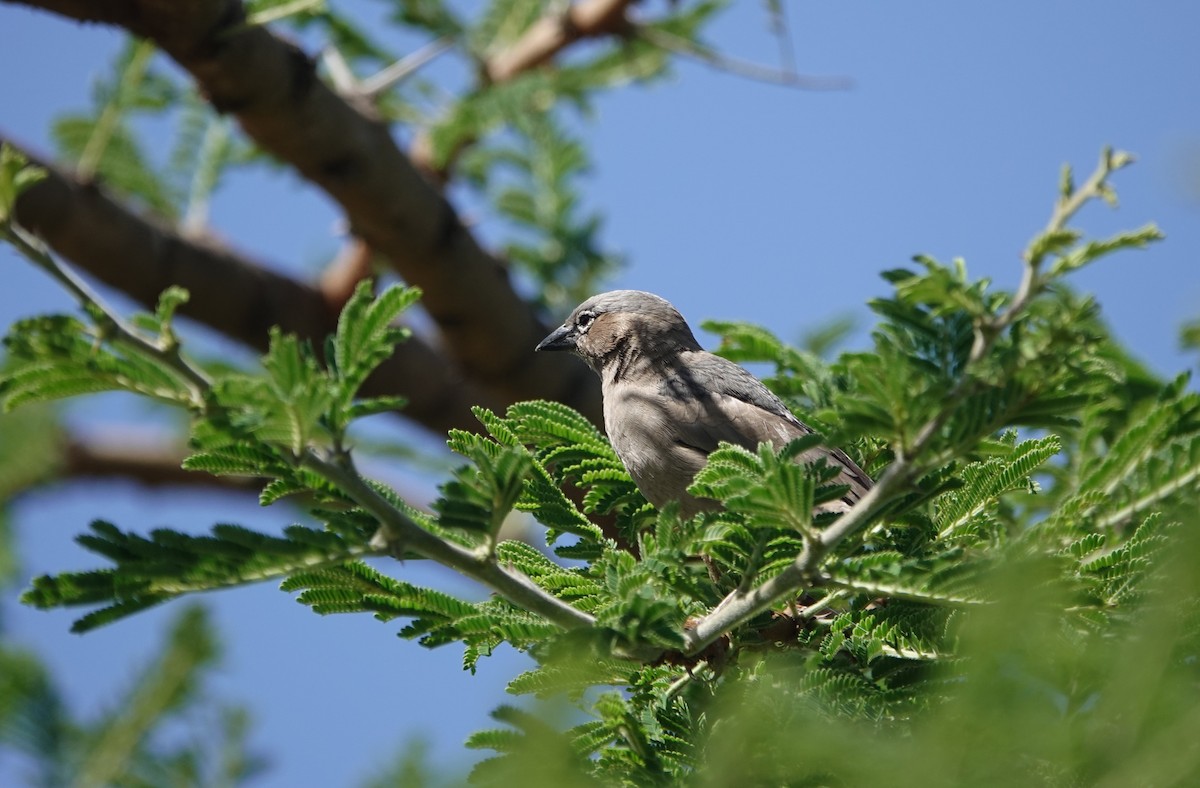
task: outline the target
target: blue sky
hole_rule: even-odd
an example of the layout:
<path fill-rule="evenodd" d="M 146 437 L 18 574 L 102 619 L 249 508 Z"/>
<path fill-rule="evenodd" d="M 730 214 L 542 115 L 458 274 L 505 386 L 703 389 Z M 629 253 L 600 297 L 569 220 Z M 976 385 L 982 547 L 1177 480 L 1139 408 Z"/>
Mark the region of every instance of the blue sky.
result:
<path fill-rule="evenodd" d="M 651 290 L 671 299 L 694 324 L 706 318 L 752 320 L 790 338 L 835 316 L 853 315 L 861 327 L 850 343 L 863 348 L 871 320 L 864 302 L 887 291 L 877 272 L 905 264 L 916 253 L 965 258 L 970 270 L 1011 288 L 1019 277 L 1019 251 L 1048 218 L 1062 162 L 1088 173 L 1106 143 L 1138 153 L 1140 163 L 1116 176 L 1121 209 L 1088 208 L 1077 224 L 1096 235 L 1157 221 L 1168 239 L 1154 248 L 1109 259 L 1075 277 L 1075 287 L 1097 294 L 1109 322 L 1136 353 L 1160 374 L 1173 375 L 1195 363 L 1176 346 L 1179 325 L 1200 313 L 1200 5 L 1187 1 L 960 4 L 923 2 L 789 3 L 798 63 L 806 73 L 851 76 L 856 86 L 845 92 L 807 93 L 753 82 L 684 63 L 670 82 L 614 92 L 598 101 L 596 114 L 582 126 L 595 166 L 583 185 L 589 204 L 605 213 L 604 241 L 627 255 L 628 264 L 610 285 Z M 349 784 L 370 774 L 408 737 L 421 731 L 440 757 L 466 759 L 460 743 L 505 697 L 502 686 L 524 663 L 510 652 L 482 662 L 479 676 L 465 674 L 453 649 L 429 652 L 393 636 L 397 628 L 365 617 L 318 618 L 269 585 L 206 596 L 229 647 L 215 691 L 250 705 L 255 715 L 254 744 L 275 761 L 262 786 Z M 223 520 L 271 530 L 285 524 L 288 513 L 225 498 L 77 484 L 27 495 L 16 507 L 15 520 L 26 575 L 96 564 L 69 541 L 96 515 L 139 530 L 165 524 L 195 530 Z M 44 152 L 53 115 L 86 105 L 89 86 L 107 65 L 119 41 L 111 32 L 4 5 L 0 10 L 0 129 Z M 285 172 L 230 178 L 214 207 L 214 224 L 230 242 L 273 265 L 310 272 L 338 247 L 336 216 L 325 199 Z M 83 637 L 67 634 L 72 614 L 26 611 L 7 599 L 2 609 L 6 632 L 46 656 L 76 707 L 95 712 L 118 695 L 156 643 L 171 606 Z M 7 250 L 0 249 L 0 322 L 69 305 L 65 295 Z M 733 56 L 770 62 L 776 50 L 760 4 L 744 3 L 727 12 L 712 30 L 712 40 Z M 107 399 L 86 409 L 117 429 L 137 418 L 137 410 Z M 477 594 L 438 570 L 412 563 L 388 571 Z"/>

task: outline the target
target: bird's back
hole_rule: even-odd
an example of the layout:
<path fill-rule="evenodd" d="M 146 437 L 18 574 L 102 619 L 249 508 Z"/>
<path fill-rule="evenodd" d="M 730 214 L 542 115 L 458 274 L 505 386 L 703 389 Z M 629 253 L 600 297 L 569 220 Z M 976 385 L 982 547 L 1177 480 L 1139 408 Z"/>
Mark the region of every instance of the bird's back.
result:
<path fill-rule="evenodd" d="M 641 490 L 652 503 L 660 506 L 671 500 L 679 500 L 684 514 L 717 507 L 716 503 L 694 498 L 685 492 L 694 477 L 722 441 L 755 451 L 760 443 L 769 442 L 777 447 L 813 431 L 797 419 L 773 393 L 741 366 L 702 350 L 686 350 L 654 361 L 623 379 L 605 380 L 605 424 L 614 447 Z M 799 460 L 811 463 L 823 457 L 831 465 L 842 469 L 836 482 L 850 488 L 842 500 L 821 509 L 838 512 L 860 498 L 871 485 L 870 477 L 839 449 L 816 447 L 802 454 Z"/>

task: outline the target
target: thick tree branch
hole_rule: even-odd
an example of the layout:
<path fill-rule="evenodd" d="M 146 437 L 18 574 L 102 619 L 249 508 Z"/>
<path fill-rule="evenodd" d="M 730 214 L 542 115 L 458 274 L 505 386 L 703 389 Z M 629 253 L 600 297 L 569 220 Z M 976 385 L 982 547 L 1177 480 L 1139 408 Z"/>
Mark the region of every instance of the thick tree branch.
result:
<path fill-rule="evenodd" d="M 119 435 L 94 435 L 64 434 L 61 440 L 61 458 L 51 477 L 41 480 L 39 484 L 94 479 L 98 480 L 119 479 L 150 487 L 187 487 L 225 493 L 258 496 L 267 480 L 261 477 L 239 476 L 219 476 L 183 469 L 182 462 L 189 453 L 180 440 L 168 433 L 131 438 L 126 430 Z M 430 492 L 414 489 L 401 489 L 399 480 L 385 479 L 409 504 L 425 509 L 421 502 L 428 499 Z M 312 500 L 302 494 L 286 499 L 303 504 Z"/>
<path fill-rule="evenodd" d="M 259 351 L 265 351 L 272 324 L 311 341 L 320 350 L 326 336 L 335 330 L 339 304 L 331 303 L 323 291 L 272 271 L 212 243 L 186 239 L 135 215 L 94 186 L 84 186 L 47 167 L 47 177 L 23 193 L 17 202 L 16 219 L 21 225 L 40 236 L 54 251 L 97 278 L 151 308 L 164 288 L 174 284 L 187 288 L 192 298 L 179 312 Z M 473 429 L 478 426 L 469 411 L 470 405 L 492 402 L 484 392 L 462 381 L 452 362 L 415 335 L 396 347 L 395 354 L 376 371 L 363 390 L 368 394 L 400 394 L 410 399 L 404 415 L 440 434 L 452 427 Z"/>
<path fill-rule="evenodd" d="M 263 487 L 260 481 L 249 477 L 217 476 L 184 470 L 180 464 L 186 455 L 182 448 L 174 447 L 162 442 L 148 442 L 131 444 L 128 440 L 100 440 L 68 435 L 63 444 L 61 464 L 55 471 L 54 480 L 105 479 L 118 478 L 153 487 L 168 486 L 200 487 L 256 494 Z"/>
<path fill-rule="evenodd" d="M 321 273 L 318 286 L 328 306 L 335 312 L 339 312 L 353 294 L 358 284 L 372 275 L 372 252 L 369 246 L 360 240 L 352 238 L 329 263 Z"/>
<path fill-rule="evenodd" d="M 245 25 L 245 8 L 236 0 L 14 0 L 76 19 L 114 24 L 152 40 L 195 77 L 201 90 L 217 110 L 234 114 L 244 130 L 261 148 L 291 165 L 335 199 L 345 210 L 351 229 L 388 260 L 408 283 L 420 286 L 425 294 L 423 303 L 442 332 L 448 348 L 468 377 L 502 402 L 545 396 L 569 403 L 599 421 L 599 386 L 583 365 L 571 359 L 529 352 L 547 329 L 513 288 L 505 269 L 479 246 L 447 201 L 419 173 L 394 142 L 386 126 L 359 102 L 351 103 L 319 80 L 309 56 L 264 28 Z"/>

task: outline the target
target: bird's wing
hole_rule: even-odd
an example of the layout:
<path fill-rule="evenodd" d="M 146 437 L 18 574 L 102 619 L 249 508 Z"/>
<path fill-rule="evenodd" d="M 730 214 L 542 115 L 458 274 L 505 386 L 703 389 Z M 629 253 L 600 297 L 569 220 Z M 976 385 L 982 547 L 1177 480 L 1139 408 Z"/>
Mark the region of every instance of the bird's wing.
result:
<path fill-rule="evenodd" d="M 761 442 L 773 442 L 777 448 L 795 438 L 810 434 L 814 431 L 797 418 L 781 400 L 745 369 L 728 360 L 703 351 L 681 353 L 681 362 L 662 382 L 672 400 L 682 405 L 676 441 L 708 455 L 722 440 L 754 451 Z M 823 457 L 829 464 L 841 468 L 837 483 L 851 487 L 844 499 L 848 503 L 858 500 L 873 483 L 868 475 L 840 449 L 820 446 L 806 452 L 799 458 L 804 462 L 813 462 Z"/>

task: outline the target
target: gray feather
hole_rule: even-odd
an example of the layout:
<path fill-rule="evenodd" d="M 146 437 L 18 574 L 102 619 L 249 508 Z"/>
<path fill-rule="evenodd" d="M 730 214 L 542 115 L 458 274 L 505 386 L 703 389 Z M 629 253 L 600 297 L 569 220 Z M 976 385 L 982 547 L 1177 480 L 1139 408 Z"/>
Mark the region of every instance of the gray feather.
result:
<path fill-rule="evenodd" d="M 647 499 L 658 506 L 679 500 L 684 516 L 719 506 L 716 502 L 694 498 L 685 491 L 710 454 L 722 441 L 753 450 L 767 441 L 778 448 L 792 439 L 813 433 L 766 386 L 738 364 L 702 350 L 679 312 L 668 302 L 654 294 L 625 290 L 597 295 L 581 304 L 554 334 L 553 350 L 568 345 L 595 369 L 603 381 L 605 426 L 616 452 Z M 825 511 L 841 511 L 860 498 L 872 484 L 871 478 L 840 449 L 816 446 L 797 458 L 806 464 L 822 459 L 841 470 L 836 482 L 850 488 L 842 500 L 819 507 Z"/>

